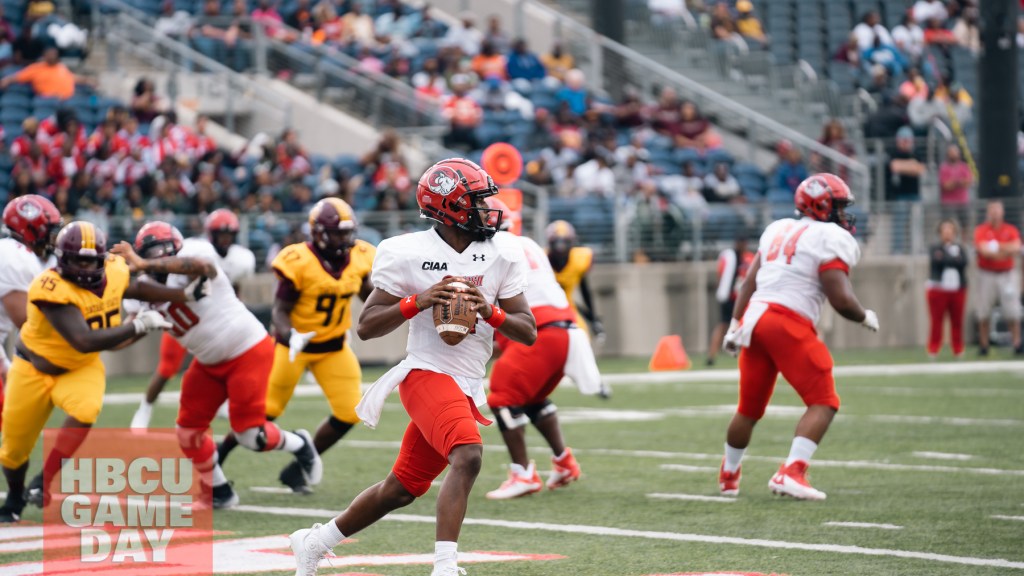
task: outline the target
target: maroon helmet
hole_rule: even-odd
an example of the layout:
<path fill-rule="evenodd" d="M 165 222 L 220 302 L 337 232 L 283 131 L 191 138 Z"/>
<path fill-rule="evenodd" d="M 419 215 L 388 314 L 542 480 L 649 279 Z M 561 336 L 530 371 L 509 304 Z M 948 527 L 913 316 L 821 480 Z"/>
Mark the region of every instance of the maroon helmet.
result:
<path fill-rule="evenodd" d="M 29 247 L 38 254 L 49 255 L 53 250 L 54 238 L 59 230 L 61 222 L 61 216 L 54 204 L 44 197 L 38 195 L 30 194 L 13 199 L 8 203 L 3 212 L 3 223 L 14 239 Z"/>
<path fill-rule="evenodd" d="M 331 260 L 343 259 L 354 245 L 355 235 L 357 224 L 353 210 L 345 201 L 334 197 L 328 197 L 317 202 L 311 210 L 309 216 L 310 232 L 313 244 L 322 257 Z"/>
<path fill-rule="evenodd" d="M 105 233 L 93 224 L 85 221 L 76 221 L 70 223 L 60 230 L 56 239 L 54 252 L 57 257 L 57 270 L 62 277 L 81 287 L 91 289 L 101 287 L 105 279 L 105 270 L 104 263 L 107 255 L 106 238 Z"/>

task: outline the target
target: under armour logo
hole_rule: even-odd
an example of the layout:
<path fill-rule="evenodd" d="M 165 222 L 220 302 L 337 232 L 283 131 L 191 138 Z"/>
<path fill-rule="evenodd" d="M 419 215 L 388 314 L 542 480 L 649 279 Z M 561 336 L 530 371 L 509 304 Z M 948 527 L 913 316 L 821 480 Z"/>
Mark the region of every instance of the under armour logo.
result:
<path fill-rule="evenodd" d="M 485 261 L 485 254 L 473 254 L 473 260 L 474 262 L 479 261 Z"/>

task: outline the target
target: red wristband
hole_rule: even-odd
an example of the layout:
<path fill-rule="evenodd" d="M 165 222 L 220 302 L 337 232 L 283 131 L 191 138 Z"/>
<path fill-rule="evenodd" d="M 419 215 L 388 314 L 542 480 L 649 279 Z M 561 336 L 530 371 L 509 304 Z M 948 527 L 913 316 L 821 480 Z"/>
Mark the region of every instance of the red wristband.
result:
<path fill-rule="evenodd" d="M 485 320 L 488 324 L 494 328 L 498 328 L 505 322 L 506 318 L 506 313 L 502 309 L 495 305 L 492 305 L 492 315 Z"/>
<path fill-rule="evenodd" d="M 399 305 L 401 314 L 407 319 L 412 319 L 421 312 L 417 304 L 417 295 L 414 294 L 406 297 L 401 300 Z"/>

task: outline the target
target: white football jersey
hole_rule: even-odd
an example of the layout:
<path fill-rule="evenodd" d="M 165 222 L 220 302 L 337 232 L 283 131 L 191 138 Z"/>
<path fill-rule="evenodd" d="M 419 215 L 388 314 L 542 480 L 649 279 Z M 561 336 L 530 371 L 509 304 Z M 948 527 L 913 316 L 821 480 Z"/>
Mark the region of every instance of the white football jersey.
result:
<path fill-rule="evenodd" d="M 175 326 L 170 332 L 201 364 L 214 365 L 236 358 L 263 340 L 267 335 L 266 329 L 237 297 L 227 274 L 218 265 L 218 275 L 211 280 L 210 294 L 201 300 L 185 304 L 177 303 L 162 303 L 155 306 Z M 217 252 L 210 243 L 203 241 L 192 242 L 186 241 L 177 256 L 198 258 L 216 263 Z M 171 274 L 165 283 L 171 288 L 183 288 L 191 282 L 188 276 Z"/>
<path fill-rule="evenodd" d="M 443 240 L 434 229 L 387 238 L 377 248 L 371 280 L 376 288 L 400 298 L 421 293 L 447 276 L 460 276 L 474 282 L 487 300 L 492 303 L 523 293 L 527 286 L 527 277 L 522 248 L 512 235 L 501 234 L 488 241 L 474 242 L 460 254 Z M 494 328 L 478 318 L 476 329 L 457 345 L 457 351 L 442 341 L 435 328 L 431 310 L 424 310 L 410 321 L 406 366 L 452 375 L 467 394 L 475 398 L 486 372 L 486 364 L 491 357 Z"/>
<path fill-rule="evenodd" d="M 527 268 L 527 281 L 528 285 L 525 291 L 525 296 L 531 308 L 546 307 L 561 309 L 568 308 L 569 303 L 564 291 L 558 283 L 546 252 L 531 238 L 524 236 L 516 236 L 508 232 L 499 232 L 495 237 L 507 235 L 520 243 L 523 251 Z"/>
<path fill-rule="evenodd" d="M 826 298 L 820 279 L 820 272 L 831 267 L 836 267 L 848 271 L 856 265 L 860 257 L 860 248 L 855 238 L 846 230 L 834 223 L 827 223 L 805 218 L 798 220 L 789 218 L 776 221 L 768 226 L 760 239 L 759 248 L 760 265 L 756 279 L 756 289 L 750 301 L 779 304 L 796 312 L 817 324 L 822 305 Z"/>
<path fill-rule="evenodd" d="M 40 260 L 32 250 L 20 242 L 12 238 L 2 238 L 0 242 L 0 299 L 10 293 L 18 291 L 27 292 L 32 280 L 46 269 L 55 265 L 55 260 L 52 256 L 45 260 Z M 16 328 L 4 307 L 0 304 L 0 348 L 1 350 L 8 334 L 12 333 Z"/>
<path fill-rule="evenodd" d="M 236 286 L 243 280 L 254 275 L 256 266 L 255 256 L 252 251 L 238 244 L 231 244 L 225 257 L 221 257 L 214 248 L 214 254 L 216 258 L 215 262 L 221 270 L 225 272 L 232 285 Z M 184 242 L 196 241 L 211 244 L 206 238 L 195 238 L 193 239 L 188 239 Z"/>

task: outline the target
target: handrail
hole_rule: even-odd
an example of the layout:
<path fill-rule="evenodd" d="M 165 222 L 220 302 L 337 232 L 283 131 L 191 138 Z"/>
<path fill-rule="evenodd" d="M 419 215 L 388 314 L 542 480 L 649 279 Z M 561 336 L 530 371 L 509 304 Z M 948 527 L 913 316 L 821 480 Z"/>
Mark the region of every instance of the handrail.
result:
<path fill-rule="evenodd" d="M 862 176 L 861 189 L 862 197 L 869 198 L 870 180 L 870 170 L 865 164 L 853 158 L 848 157 L 802 133 L 797 131 L 755 111 L 650 58 L 630 48 L 597 33 L 592 29 L 561 13 L 535 0 L 519 0 L 520 4 L 528 5 L 556 22 L 555 26 L 572 30 L 582 35 L 590 35 L 602 48 L 614 52 L 652 72 L 670 79 L 687 91 L 698 95 L 713 106 L 726 112 L 743 118 L 757 127 L 775 134 L 781 139 L 786 139 L 795 145 L 813 152 L 845 168 L 850 172 Z"/>

